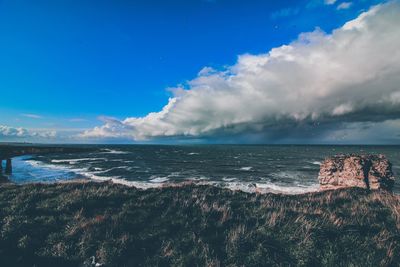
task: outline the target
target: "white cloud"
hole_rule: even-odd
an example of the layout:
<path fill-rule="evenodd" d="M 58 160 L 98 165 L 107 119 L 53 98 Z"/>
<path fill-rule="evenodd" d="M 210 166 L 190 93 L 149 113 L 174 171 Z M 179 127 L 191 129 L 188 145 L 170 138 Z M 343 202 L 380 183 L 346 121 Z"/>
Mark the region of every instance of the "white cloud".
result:
<path fill-rule="evenodd" d="M 266 54 L 254 55 L 247 54 L 239 56 L 236 64 L 220 71 L 205 67 L 195 79 L 188 82 L 187 86 L 173 89 L 174 95 L 160 112 L 151 113 L 144 117 L 134 117 L 121 120 L 107 118 L 104 125 L 81 133 L 81 137 L 92 138 L 131 138 L 137 140 L 165 137 L 194 137 L 211 136 L 217 134 L 235 134 L 243 132 L 269 132 L 298 124 L 318 122 L 337 126 L 339 122 L 355 123 L 374 120 L 383 121 L 395 117 L 400 117 L 400 105 L 399 100 L 400 82 L 400 5 L 397 1 L 376 6 L 328 35 L 318 29 L 312 32 L 301 34 L 297 40 L 289 44 L 273 49 Z"/>
<path fill-rule="evenodd" d="M 332 5 L 338 0 L 326 0 L 323 2 L 327 5 Z"/>
<path fill-rule="evenodd" d="M 344 2 L 340 3 L 337 7 L 338 10 L 342 10 L 350 8 L 352 6 L 352 2 Z"/>
<path fill-rule="evenodd" d="M 29 136 L 29 134 L 27 130 L 23 128 L 17 128 L 1 125 L 0 126 L 0 136 L 5 137 L 25 137 Z"/>
<path fill-rule="evenodd" d="M 48 138 L 53 139 L 57 137 L 57 131 L 53 130 L 47 130 L 43 131 L 33 132 L 31 134 L 36 137 L 42 138 L 46 138 L 46 139 Z"/>
<path fill-rule="evenodd" d="M 55 138 L 57 134 L 56 131 L 52 130 L 48 130 L 34 131 L 30 130 L 20 127 L 13 127 L 2 125 L 0 125 L 0 138 L 10 138 L 16 139 L 27 138 Z"/>
<path fill-rule="evenodd" d="M 350 113 L 353 109 L 351 105 L 346 103 L 347 104 L 341 104 L 333 109 L 332 114 L 333 115 L 343 115 L 347 113 Z"/>
<path fill-rule="evenodd" d="M 44 118 L 42 116 L 35 114 L 22 114 L 20 115 L 28 118 L 36 119 L 39 119 Z"/>

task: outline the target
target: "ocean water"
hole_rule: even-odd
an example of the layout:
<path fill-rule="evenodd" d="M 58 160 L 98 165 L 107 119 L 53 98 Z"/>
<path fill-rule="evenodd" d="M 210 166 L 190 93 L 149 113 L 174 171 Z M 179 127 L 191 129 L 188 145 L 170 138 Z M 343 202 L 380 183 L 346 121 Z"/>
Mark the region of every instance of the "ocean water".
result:
<path fill-rule="evenodd" d="M 96 151 L 88 153 L 33 155 L 14 158 L 13 162 L 14 172 L 9 178 L 16 183 L 39 182 L 50 182 L 80 178 L 85 178 L 97 180 L 107 180 L 111 179 L 115 182 L 143 188 L 157 187 L 167 183 L 187 181 L 193 181 L 247 191 L 267 191 L 289 193 L 300 193 L 318 190 L 318 182 L 317 178 L 320 164 L 326 157 L 341 153 L 364 153 L 385 154 L 393 164 L 395 175 L 400 174 L 400 146 L 307 146 L 227 145 L 119 145 L 117 146 L 95 146 Z M 399 180 L 395 186 L 395 192 L 400 193 Z"/>

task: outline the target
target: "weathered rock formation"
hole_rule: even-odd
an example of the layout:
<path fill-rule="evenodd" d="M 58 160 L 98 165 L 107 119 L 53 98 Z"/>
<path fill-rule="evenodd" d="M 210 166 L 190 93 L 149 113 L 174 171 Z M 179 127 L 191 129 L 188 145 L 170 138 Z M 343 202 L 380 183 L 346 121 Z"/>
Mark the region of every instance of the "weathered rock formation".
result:
<path fill-rule="evenodd" d="M 359 187 L 369 189 L 379 189 L 392 190 L 394 183 L 394 177 L 391 164 L 384 155 L 339 155 L 326 159 L 321 165 L 318 179 L 320 184 L 321 189 L 333 189 L 345 187 Z"/>

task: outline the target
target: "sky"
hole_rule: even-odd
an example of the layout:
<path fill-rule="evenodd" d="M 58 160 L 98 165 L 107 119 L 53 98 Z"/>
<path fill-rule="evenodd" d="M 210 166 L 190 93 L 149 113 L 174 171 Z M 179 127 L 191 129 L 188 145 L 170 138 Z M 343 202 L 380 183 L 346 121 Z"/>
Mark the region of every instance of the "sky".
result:
<path fill-rule="evenodd" d="M 238 0 L 104 1 L 0 0 L 0 141 L 55 143 L 251 143 L 292 144 L 400 144 L 400 138 L 400 5 L 399 1 L 367 1 L 314 0 L 278 1 Z"/>

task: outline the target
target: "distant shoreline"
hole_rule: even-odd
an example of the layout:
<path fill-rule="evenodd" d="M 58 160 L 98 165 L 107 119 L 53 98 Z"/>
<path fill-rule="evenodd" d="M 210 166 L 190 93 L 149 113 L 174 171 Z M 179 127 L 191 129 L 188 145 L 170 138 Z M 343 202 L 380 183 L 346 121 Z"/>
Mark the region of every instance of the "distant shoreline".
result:
<path fill-rule="evenodd" d="M 6 178 L 7 181 L 0 182 L 0 185 L 6 183 L 7 183 L 19 186 L 30 185 L 40 185 L 63 184 L 88 184 L 93 183 L 97 184 L 100 183 L 119 185 L 125 186 L 128 188 L 132 188 L 140 190 L 158 189 L 171 188 L 179 188 L 187 186 L 208 186 L 235 191 L 253 194 L 268 194 L 295 195 L 299 195 L 311 193 L 315 193 L 325 191 L 330 191 L 327 189 L 321 190 L 319 189 L 311 191 L 296 192 L 282 191 L 269 189 L 257 188 L 256 185 L 253 189 L 245 190 L 239 188 L 235 188 L 227 186 L 223 186 L 223 183 L 219 184 L 211 182 L 201 181 L 190 181 L 190 180 L 179 182 L 153 183 L 147 183 L 132 181 L 109 179 L 100 180 L 88 178 L 77 178 L 65 180 L 61 180 L 48 182 L 25 182 L 20 184 L 14 182 L 3 176 L 2 178 Z"/>
<path fill-rule="evenodd" d="M 20 186 L 29 185 L 36 186 L 34 185 L 71 184 L 88 184 L 92 183 L 97 184 L 103 184 L 120 185 L 135 189 L 142 190 L 159 189 L 180 188 L 188 186 L 207 186 L 214 187 L 222 189 L 226 189 L 235 192 L 235 191 L 240 192 L 252 194 L 261 194 L 292 195 L 292 196 L 309 194 L 348 189 L 356 188 L 358 187 L 352 187 L 340 186 L 333 188 L 318 188 L 312 191 L 296 192 L 289 192 L 267 189 L 258 188 L 256 187 L 252 190 L 244 190 L 236 188 L 232 188 L 228 186 L 224 186 L 209 182 L 201 181 L 194 181 L 170 182 L 155 184 L 150 184 L 153 186 L 139 186 L 135 185 L 135 181 L 115 180 L 111 179 L 99 180 L 88 178 L 74 178 L 76 179 L 61 180 L 49 182 L 28 182 L 20 184 L 14 182 L 7 179 L 7 182 L 0 182 L 0 184 L 8 183 Z M 360 189 L 370 192 L 383 192 L 382 190 Z M 400 196 L 400 194 L 392 193 L 392 194 Z M 8 178 L 3 176 L 2 178 Z"/>

